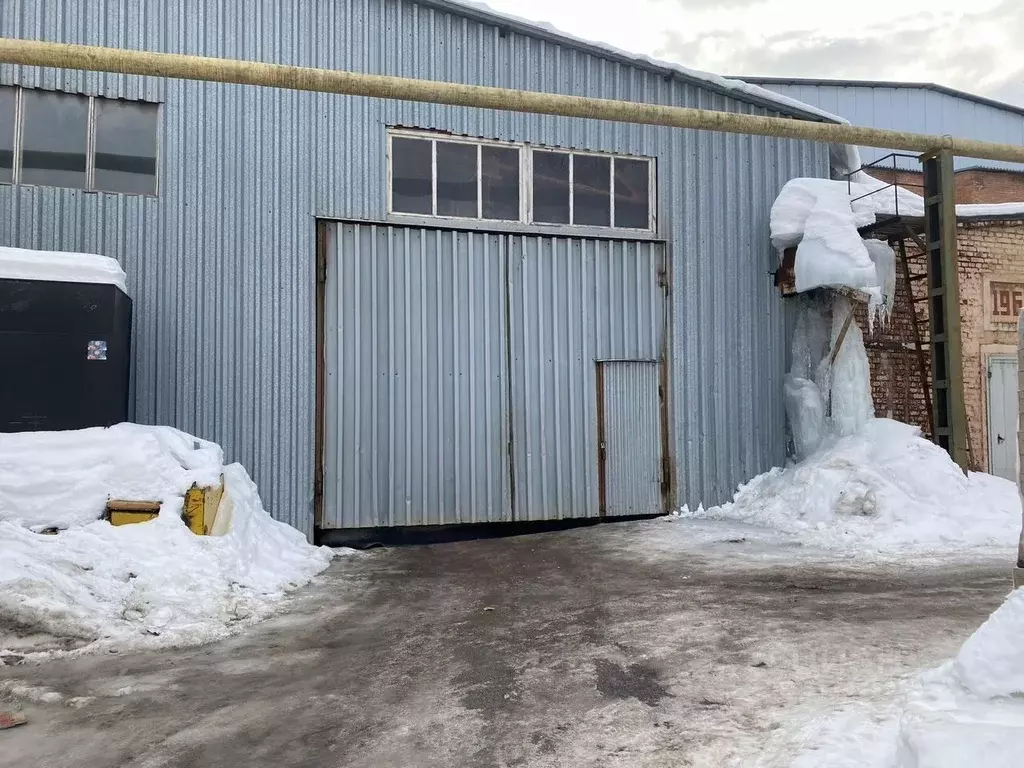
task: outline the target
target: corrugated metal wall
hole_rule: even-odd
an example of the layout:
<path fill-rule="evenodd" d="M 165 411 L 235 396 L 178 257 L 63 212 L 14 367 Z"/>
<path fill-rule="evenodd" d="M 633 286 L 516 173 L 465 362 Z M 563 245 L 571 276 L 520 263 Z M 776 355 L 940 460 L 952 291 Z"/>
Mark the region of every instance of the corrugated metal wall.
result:
<path fill-rule="evenodd" d="M 768 244 L 768 210 L 777 191 L 791 177 L 828 175 L 826 147 L 798 142 L 233 86 L 2 66 L 0 82 L 162 102 L 159 198 L 136 198 L 59 189 L 0 186 L 0 244 L 101 252 L 117 258 L 126 269 L 136 309 L 134 388 L 137 420 L 174 425 L 223 444 L 229 457 L 249 467 L 274 515 L 310 533 L 313 490 L 315 218 L 385 219 L 385 130 L 388 125 L 419 126 L 470 135 L 653 156 L 658 159 L 660 234 L 669 241 L 672 279 L 673 445 L 681 502 L 722 502 L 740 483 L 784 458 L 784 414 L 780 400 L 786 353 L 784 308 L 770 281 L 775 258 Z M 151 0 L 9 0 L 0 5 L 0 35 L 261 60 L 763 114 L 767 111 L 658 74 L 401 0 L 292 0 Z"/>
<path fill-rule="evenodd" d="M 605 490 L 605 511 L 608 516 L 644 515 L 663 511 L 662 484 L 662 426 L 659 387 L 659 364 L 655 362 L 631 361 L 601 362 L 601 385 L 603 401 L 603 440 L 605 445 L 603 463 Z"/>
<path fill-rule="evenodd" d="M 592 517 L 599 515 L 598 476 L 596 361 L 613 359 L 646 360 L 659 359 L 664 354 L 665 298 L 658 281 L 665 265 L 664 246 L 659 243 L 516 236 L 511 238 L 509 279 L 512 365 L 513 440 L 516 519 L 527 520 Z"/>
<path fill-rule="evenodd" d="M 424 525 L 505 521 L 511 519 L 506 304 L 506 237 L 486 233 L 350 224 L 329 227 L 325 349 L 326 397 L 324 528 Z"/>
<path fill-rule="evenodd" d="M 663 243 L 491 234 L 478 232 L 345 223 L 330 226 L 325 311 L 326 426 L 323 528 L 366 527 L 598 517 L 598 395 L 595 360 L 657 360 L 665 353 L 665 247 Z"/>
<path fill-rule="evenodd" d="M 857 125 L 1014 144 L 1024 144 L 1024 115 L 938 91 L 912 87 L 875 86 L 805 83 L 784 83 L 766 82 L 763 87 L 818 107 L 843 117 Z M 956 168 L 979 166 L 1024 170 L 1020 164 L 956 157 Z M 889 154 L 892 150 L 861 148 L 862 162 L 871 162 Z M 920 170 L 920 164 L 905 160 L 902 166 Z"/>

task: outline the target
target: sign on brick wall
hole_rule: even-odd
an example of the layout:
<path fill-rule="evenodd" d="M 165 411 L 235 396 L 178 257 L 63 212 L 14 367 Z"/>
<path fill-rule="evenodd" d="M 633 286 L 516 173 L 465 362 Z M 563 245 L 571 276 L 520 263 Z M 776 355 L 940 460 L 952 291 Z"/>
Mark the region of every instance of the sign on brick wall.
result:
<path fill-rule="evenodd" d="M 991 323 L 1006 324 L 1016 324 L 1017 319 L 1024 307 L 1024 283 L 997 281 L 988 281 L 988 318 Z"/>

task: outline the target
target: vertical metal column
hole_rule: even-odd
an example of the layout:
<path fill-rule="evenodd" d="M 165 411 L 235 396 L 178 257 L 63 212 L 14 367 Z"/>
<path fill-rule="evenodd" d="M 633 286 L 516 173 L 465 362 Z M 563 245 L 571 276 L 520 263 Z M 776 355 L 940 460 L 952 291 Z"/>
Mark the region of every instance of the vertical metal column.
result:
<path fill-rule="evenodd" d="M 953 154 L 946 149 L 938 152 L 922 155 L 924 182 L 925 224 L 932 368 L 932 404 L 934 415 L 935 441 L 950 453 L 955 462 L 963 469 L 968 469 L 970 460 L 964 393 L 957 259 L 957 228 L 954 183 Z"/>

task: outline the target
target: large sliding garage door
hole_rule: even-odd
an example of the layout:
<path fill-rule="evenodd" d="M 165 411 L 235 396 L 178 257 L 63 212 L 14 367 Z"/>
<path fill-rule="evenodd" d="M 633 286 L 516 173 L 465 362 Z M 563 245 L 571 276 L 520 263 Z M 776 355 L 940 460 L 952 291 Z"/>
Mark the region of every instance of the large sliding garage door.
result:
<path fill-rule="evenodd" d="M 665 486 L 664 403 L 661 380 L 665 326 L 664 245 L 657 243 L 513 235 L 337 222 L 328 226 L 326 283 L 323 287 L 323 484 L 320 525 L 324 528 L 406 526 L 590 517 L 663 512 Z"/>

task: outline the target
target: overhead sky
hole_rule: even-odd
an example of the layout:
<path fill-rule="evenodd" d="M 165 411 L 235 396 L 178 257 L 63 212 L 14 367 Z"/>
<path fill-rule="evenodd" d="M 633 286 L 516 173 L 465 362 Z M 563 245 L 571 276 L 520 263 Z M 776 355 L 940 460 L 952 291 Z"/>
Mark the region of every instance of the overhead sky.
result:
<path fill-rule="evenodd" d="M 854 79 L 905 80 L 934 82 L 1024 106 L 1024 0 L 789 0 L 487 0 L 490 7 L 531 20 L 546 21 L 574 35 L 721 74 Z"/>

